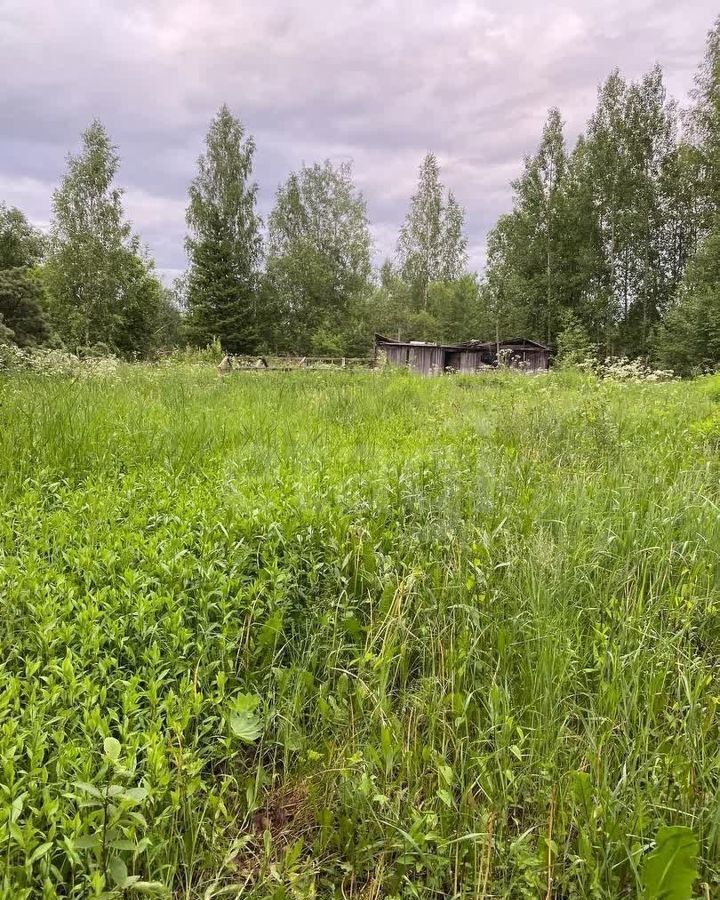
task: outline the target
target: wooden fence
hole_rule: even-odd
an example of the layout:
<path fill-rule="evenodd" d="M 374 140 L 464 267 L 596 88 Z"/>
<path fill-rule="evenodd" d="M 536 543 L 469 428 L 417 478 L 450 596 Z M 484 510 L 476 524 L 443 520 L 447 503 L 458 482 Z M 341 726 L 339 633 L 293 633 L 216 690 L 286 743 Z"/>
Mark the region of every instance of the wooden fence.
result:
<path fill-rule="evenodd" d="M 241 371 L 259 371 L 332 370 L 330 371 L 361 369 L 370 369 L 374 363 L 374 357 L 347 357 L 273 356 L 269 355 L 261 356 L 235 356 L 227 355 L 217 368 L 222 372 Z"/>

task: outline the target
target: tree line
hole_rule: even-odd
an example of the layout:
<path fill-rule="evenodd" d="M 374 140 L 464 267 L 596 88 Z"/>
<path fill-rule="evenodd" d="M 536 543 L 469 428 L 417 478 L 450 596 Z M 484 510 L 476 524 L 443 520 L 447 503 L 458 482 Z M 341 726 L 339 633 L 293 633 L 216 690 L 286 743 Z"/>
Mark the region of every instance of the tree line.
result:
<path fill-rule="evenodd" d="M 633 83 L 614 70 L 598 91 L 597 105 L 575 145 L 568 149 L 560 110 L 550 109 L 536 152 L 527 157 L 513 188 L 512 210 L 501 216 L 489 235 L 484 276 L 469 272 L 464 209 L 442 182 L 437 156 L 429 152 L 423 161 L 393 257 L 373 271 L 373 247 L 365 199 L 354 183 L 351 163 L 304 165 L 280 186 L 266 224 L 260 219 L 253 169 L 256 142 L 225 105 L 212 120 L 187 197 L 186 273 L 170 288 L 161 285 L 151 258 L 125 216 L 122 191 L 117 185 L 119 152 L 98 120 L 83 133 L 80 154 L 68 158 L 67 174 L 53 197 L 50 233 L 40 234 L 19 210 L 0 204 L 0 340 L 24 347 L 58 344 L 73 350 L 99 349 L 140 358 L 182 344 L 204 346 L 217 338 L 228 353 L 283 352 L 322 355 L 366 355 L 375 331 L 397 338 L 449 341 L 522 335 L 542 341 L 560 355 L 624 355 L 652 359 L 686 374 L 720 365 L 720 18 L 710 33 L 687 110 L 668 97 L 659 65 Z"/>

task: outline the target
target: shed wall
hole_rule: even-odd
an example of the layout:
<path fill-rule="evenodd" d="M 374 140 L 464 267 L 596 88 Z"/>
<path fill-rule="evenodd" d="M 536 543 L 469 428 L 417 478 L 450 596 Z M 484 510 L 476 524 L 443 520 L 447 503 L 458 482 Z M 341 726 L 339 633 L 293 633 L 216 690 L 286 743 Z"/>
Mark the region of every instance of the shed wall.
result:
<path fill-rule="evenodd" d="M 385 353 L 388 364 L 408 367 L 424 375 L 442 374 L 449 365 L 464 374 L 471 374 L 483 370 L 486 366 L 495 364 L 495 347 L 468 349 L 427 345 L 379 343 L 378 347 Z M 501 341 L 501 349 L 513 351 L 510 366 L 528 371 L 545 371 L 549 365 L 549 351 L 524 344 L 513 344 Z"/>
<path fill-rule="evenodd" d="M 388 364 L 393 365 L 408 366 L 416 371 L 426 375 L 434 374 L 443 370 L 444 351 L 441 347 L 403 344 L 379 344 L 380 348 L 384 351 Z"/>
<path fill-rule="evenodd" d="M 382 344 L 381 349 L 385 352 L 388 363 L 394 365 L 407 365 L 407 347 L 402 345 Z"/>
<path fill-rule="evenodd" d="M 529 348 L 525 346 L 505 344 L 502 349 L 509 349 L 513 351 L 514 359 L 511 360 L 511 365 L 517 367 L 520 363 L 524 363 L 523 367 L 530 371 L 540 371 L 548 369 L 549 359 L 549 355 L 548 351 L 540 348 Z"/>
<path fill-rule="evenodd" d="M 484 351 L 474 350 L 461 351 L 460 358 L 460 367 L 459 371 L 464 374 L 472 374 L 490 364 L 491 360 L 483 358 L 488 356 Z"/>

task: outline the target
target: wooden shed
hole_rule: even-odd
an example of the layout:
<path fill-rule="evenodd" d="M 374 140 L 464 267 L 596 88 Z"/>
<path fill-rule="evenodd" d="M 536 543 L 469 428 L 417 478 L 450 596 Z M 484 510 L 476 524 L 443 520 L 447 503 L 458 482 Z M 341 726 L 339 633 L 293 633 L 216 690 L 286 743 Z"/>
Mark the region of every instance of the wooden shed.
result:
<path fill-rule="evenodd" d="M 549 368 L 550 351 L 547 346 L 526 338 L 506 339 L 498 342 L 468 341 L 460 344 L 450 345 L 419 341 L 397 341 L 375 334 L 375 358 L 382 352 L 388 365 L 404 366 L 426 375 L 440 374 L 449 371 L 471 374 L 498 367 L 498 352 L 501 362 L 509 367 L 531 372 L 543 371 Z"/>
<path fill-rule="evenodd" d="M 416 341 L 410 341 L 404 342 L 396 341 L 375 335 L 375 352 L 376 360 L 380 352 L 385 354 L 386 361 L 389 365 L 409 367 L 423 374 L 429 375 L 442 372 L 445 367 L 445 348 L 435 343 Z"/>

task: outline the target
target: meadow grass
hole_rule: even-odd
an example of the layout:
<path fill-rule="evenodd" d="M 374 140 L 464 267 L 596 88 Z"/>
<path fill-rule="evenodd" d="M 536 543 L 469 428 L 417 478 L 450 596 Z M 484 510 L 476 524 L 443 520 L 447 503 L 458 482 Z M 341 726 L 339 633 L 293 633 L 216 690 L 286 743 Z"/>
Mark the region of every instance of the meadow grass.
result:
<path fill-rule="evenodd" d="M 136 366 L 110 377 L 81 380 L 17 376 L 0 380 L 0 791 L 0 889 L 4 898 L 130 896 L 140 891 L 183 898 L 638 897 L 644 858 L 661 824 L 689 825 L 701 844 L 697 897 L 720 893 L 720 508 L 720 379 L 668 384 L 615 384 L 572 375 L 422 378 L 333 373 L 239 373 L 220 380 L 212 370 Z"/>

